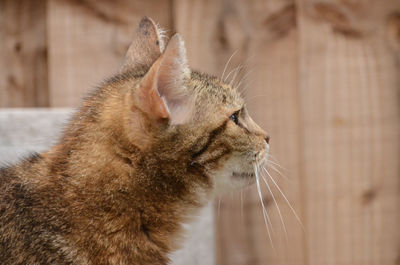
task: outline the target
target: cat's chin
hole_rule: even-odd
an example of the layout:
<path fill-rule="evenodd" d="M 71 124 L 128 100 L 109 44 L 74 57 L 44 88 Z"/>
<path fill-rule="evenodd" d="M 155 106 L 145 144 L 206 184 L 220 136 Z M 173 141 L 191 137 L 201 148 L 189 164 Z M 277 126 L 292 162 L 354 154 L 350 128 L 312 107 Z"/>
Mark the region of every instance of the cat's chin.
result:
<path fill-rule="evenodd" d="M 248 186 L 254 183 L 256 178 L 254 172 L 253 172 L 233 171 L 231 175 L 230 181 L 234 190 L 243 188 Z"/>
<path fill-rule="evenodd" d="M 252 171 L 252 173 L 242 172 L 233 172 L 232 175 L 233 178 L 236 179 L 252 179 L 256 176 L 255 175 Z"/>
<path fill-rule="evenodd" d="M 219 195 L 226 194 L 233 191 L 246 187 L 254 183 L 256 178 L 254 172 L 238 171 L 233 171 L 221 173 L 213 175 L 214 181 L 214 189 L 215 194 Z"/>
<path fill-rule="evenodd" d="M 254 172 L 234 172 L 236 171 L 232 172 L 231 181 L 233 182 L 232 184 L 236 187 L 233 189 L 240 189 L 249 186 L 255 182 L 255 176 Z"/>

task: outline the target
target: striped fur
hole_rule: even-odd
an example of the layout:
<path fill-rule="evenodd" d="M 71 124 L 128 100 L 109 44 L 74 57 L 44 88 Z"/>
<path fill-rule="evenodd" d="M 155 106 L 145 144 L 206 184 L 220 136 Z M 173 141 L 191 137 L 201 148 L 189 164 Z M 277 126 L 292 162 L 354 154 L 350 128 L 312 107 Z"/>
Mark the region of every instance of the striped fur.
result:
<path fill-rule="evenodd" d="M 125 70 L 108 80 L 85 99 L 80 108 L 70 121 L 58 144 L 42 154 L 34 154 L 15 165 L 0 169 L 0 264 L 168 264 L 168 254 L 179 246 L 181 232 L 181 224 L 189 220 L 194 213 L 222 190 L 240 187 L 252 182 L 252 165 L 266 154 L 265 133 L 251 119 L 245 111 L 244 102 L 238 92 L 214 77 L 194 71 L 185 77 L 182 85 L 193 98 L 191 115 L 184 123 L 173 125 L 166 119 L 154 119 L 136 103 L 136 96 L 146 74 L 143 64 L 135 68 L 133 59 Z M 240 108 L 239 125 L 235 124 L 229 117 Z M 146 22 L 150 29 L 153 22 Z"/>

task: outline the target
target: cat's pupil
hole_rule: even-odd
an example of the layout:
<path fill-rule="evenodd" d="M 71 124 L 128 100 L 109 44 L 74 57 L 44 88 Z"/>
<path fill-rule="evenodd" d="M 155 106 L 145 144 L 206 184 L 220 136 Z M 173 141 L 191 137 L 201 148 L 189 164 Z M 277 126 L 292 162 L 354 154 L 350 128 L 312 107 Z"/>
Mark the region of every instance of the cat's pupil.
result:
<path fill-rule="evenodd" d="M 236 125 L 238 125 L 238 121 L 239 123 L 238 118 L 238 112 L 236 112 L 232 114 L 230 118 Z"/>

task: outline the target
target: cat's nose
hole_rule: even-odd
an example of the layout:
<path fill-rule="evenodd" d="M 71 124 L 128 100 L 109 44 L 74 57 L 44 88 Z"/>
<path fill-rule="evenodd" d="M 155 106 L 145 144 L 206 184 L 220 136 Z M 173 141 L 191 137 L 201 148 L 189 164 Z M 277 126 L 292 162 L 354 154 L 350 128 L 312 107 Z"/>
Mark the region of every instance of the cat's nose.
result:
<path fill-rule="evenodd" d="M 266 143 L 269 144 L 270 138 L 270 137 L 268 134 L 265 138 Z"/>

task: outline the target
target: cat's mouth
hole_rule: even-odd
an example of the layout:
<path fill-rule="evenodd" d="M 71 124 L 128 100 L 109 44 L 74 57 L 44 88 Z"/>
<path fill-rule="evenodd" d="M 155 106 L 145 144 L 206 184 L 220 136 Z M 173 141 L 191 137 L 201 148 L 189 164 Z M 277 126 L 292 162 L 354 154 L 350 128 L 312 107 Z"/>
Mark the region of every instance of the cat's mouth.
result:
<path fill-rule="evenodd" d="M 254 178 L 255 174 L 254 176 L 254 173 L 240 172 L 233 172 L 232 175 L 235 178 Z"/>

